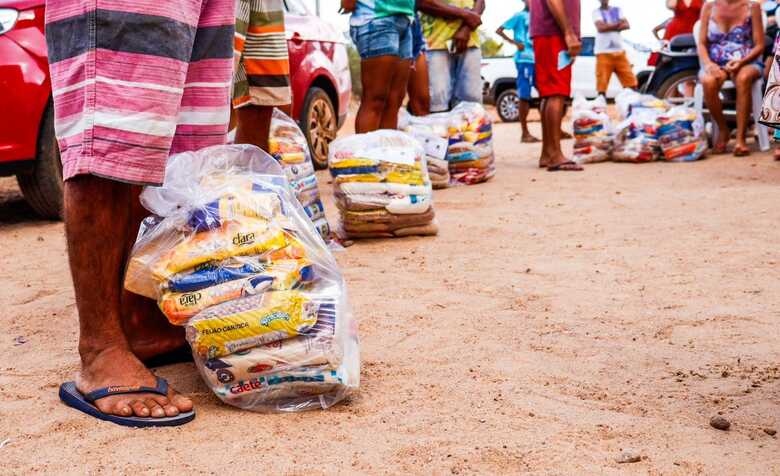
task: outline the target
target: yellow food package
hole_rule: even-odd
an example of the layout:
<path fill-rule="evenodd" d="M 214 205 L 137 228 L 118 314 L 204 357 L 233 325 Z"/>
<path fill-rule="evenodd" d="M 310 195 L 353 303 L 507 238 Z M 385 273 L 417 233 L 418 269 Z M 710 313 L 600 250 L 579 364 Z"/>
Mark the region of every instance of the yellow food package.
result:
<path fill-rule="evenodd" d="M 194 234 L 187 237 L 167 253 L 160 257 L 152 268 L 153 275 L 160 281 L 164 281 L 174 274 L 211 261 L 220 261 L 233 256 L 256 255 L 283 248 L 288 245 L 287 235 L 283 230 L 271 225 L 265 220 L 246 217 L 241 217 L 240 221 L 231 221 L 216 229 Z"/>
<path fill-rule="evenodd" d="M 215 358 L 230 354 L 301 334 L 316 324 L 318 305 L 298 291 L 276 291 L 231 301 L 212 307 L 197 315 L 187 326 L 187 338 L 195 352 L 206 358 Z"/>

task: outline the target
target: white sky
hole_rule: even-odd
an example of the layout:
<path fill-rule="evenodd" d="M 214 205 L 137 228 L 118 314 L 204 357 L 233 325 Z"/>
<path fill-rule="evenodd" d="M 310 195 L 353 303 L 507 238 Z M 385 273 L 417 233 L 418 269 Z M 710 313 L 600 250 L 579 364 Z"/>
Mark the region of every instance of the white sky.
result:
<path fill-rule="evenodd" d="M 651 32 L 652 28 L 667 18 L 671 16 L 671 12 L 666 9 L 664 0 L 612 0 L 611 4 L 622 8 L 633 29 L 624 33 L 624 38 L 653 47 L 654 41 Z M 483 29 L 491 34 L 511 15 L 513 9 L 520 9 L 520 0 L 486 0 L 486 11 L 483 17 Z M 345 32 L 348 28 L 348 16 L 338 14 L 340 0 L 321 0 L 321 13 L 324 18 L 336 24 Z M 599 4 L 598 0 L 582 0 L 582 30 L 584 35 L 592 35 L 596 32 L 591 20 L 591 13 Z M 314 11 L 315 0 L 303 0 Z"/>

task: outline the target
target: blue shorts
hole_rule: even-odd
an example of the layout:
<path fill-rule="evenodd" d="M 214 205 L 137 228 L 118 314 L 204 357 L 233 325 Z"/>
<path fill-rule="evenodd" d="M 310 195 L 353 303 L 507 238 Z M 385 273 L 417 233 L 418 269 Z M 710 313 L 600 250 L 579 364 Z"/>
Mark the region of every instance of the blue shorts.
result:
<path fill-rule="evenodd" d="M 417 14 L 412 25 L 412 54 L 415 61 L 419 56 L 421 54 L 426 51 L 427 47 L 419 17 Z"/>
<path fill-rule="evenodd" d="M 518 62 L 516 64 L 517 72 L 516 87 L 518 96 L 521 100 L 528 101 L 532 98 L 532 88 L 535 87 L 535 67 L 534 63 Z"/>
<path fill-rule="evenodd" d="M 393 15 L 386 17 L 376 18 L 362 25 L 350 27 L 350 33 L 353 42 L 356 46 L 361 59 L 367 59 L 382 56 L 397 56 L 403 59 L 412 59 L 412 29 L 410 19 L 404 15 Z"/>

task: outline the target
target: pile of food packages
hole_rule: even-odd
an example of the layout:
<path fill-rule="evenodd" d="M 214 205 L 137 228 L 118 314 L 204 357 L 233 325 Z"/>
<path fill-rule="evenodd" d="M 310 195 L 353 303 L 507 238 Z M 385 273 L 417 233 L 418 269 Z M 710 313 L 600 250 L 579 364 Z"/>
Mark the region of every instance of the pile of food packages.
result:
<path fill-rule="evenodd" d="M 432 201 L 432 186 L 429 178 L 425 152 L 420 142 L 403 132 L 391 130 L 383 130 L 370 133 L 355 135 L 339 139 L 331 143 L 329 151 L 329 168 L 334 180 L 334 192 L 341 219 L 341 231 L 346 238 L 375 238 L 420 235 L 434 235 L 438 233 Z"/>
<path fill-rule="evenodd" d="M 450 112 L 432 114 L 422 117 L 411 116 L 403 110 L 399 117 L 399 128 L 417 137 L 431 136 L 446 140 L 446 154 L 443 158 L 447 161 L 450 177 L 450 184 L 475 184 L 487 181 L 495 175 L 495 162 L 493 146 L 492 122 L 487 112 L 481 104 L 464 102 L 459 104 Z M 441 149 L 437 145 L 436 150 Z"/>
<path fill-rule="evenodd" d="M 595 100 L 589 101 L 582 97 L 575 98 L 573 105 L 573 131 L 575 139 L 573 154 L 573 160 L 578 163 L 595 163 L 609 160 L 612 151 L 614 136 L 611 121 L 607 113 L 607 104 L 605 99 L 601 96 Z"/>
<path fill-rule="evenodd" d="M 222 401 L 241 408 L 258 411 L 296 411 L 331 407 L 357 389 L 359 382 L 359 354 L 356 327 L 350 311 L 345 284 L 336 262 L 291 189 L 283 170 L 275 160 L 254 146 L 217 146 L 170 157 L 163 187 L 146 187 L 141 196 L 142 204 L 153 214 L 143 221 L 125 276 L 125 289 L 158 301 L 159 307 L 171 323 L 184 326 L 197 366 L 207 384 Z"/>
<path fill-rule="evenodd" d="M 606 113 L 606 102 L 602 100 L 587 101 L 579 98 L 574 101 L 574 130 L 576 138 L 574 152 L 575 160 L 581 163 L 604 161 L 610 159 L 614 161 L 639 163 L 660 160 L 679 162 L 699 160 L 706 155 L 707 142 L 702 115 L 692 108 L 683 106 L 676 106 L 652 96 L 644 95 L 626 89 L 615 99 L 621 121 L 612 126 Z"/>
<path fill-rule="evenodd" d="M 297 198 L 320 234 L 325 240 L 329 239 L 331 230 L 327 221 L 323 204 L 320 195 L 314 167 L 306 137 L 295 122 L 280 110 L 274 109 L 271 123 L 269 139 L 269 153 L 281 164 Z"/>

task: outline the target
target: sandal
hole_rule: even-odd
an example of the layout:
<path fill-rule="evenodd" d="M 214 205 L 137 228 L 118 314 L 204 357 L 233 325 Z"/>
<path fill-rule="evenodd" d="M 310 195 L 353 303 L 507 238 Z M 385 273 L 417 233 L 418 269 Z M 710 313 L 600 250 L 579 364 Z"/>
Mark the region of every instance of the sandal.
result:
<path fill-rule="evenodd" d="M 584 171 L 583 167 L 573 161 L 569 160 L 553 165 L 547 167 L 547 171 L 551 172 L 564 171 Z"/>
<path fill-rule="evenodd" d="M 746 147 L 737 146 L 734 150 L 734 156 L 737 157 L 746 157 L 750 155 L 751 153 L 750 149 Z"/>
<path fill-rule="evenodd" d="M 722 155 L 727 153 L 728 151 L 728 144 L 726 143 L 718 143 L 720 144 L 715 144 L 711 149 L 711 154 L 714 155 Z"/>

